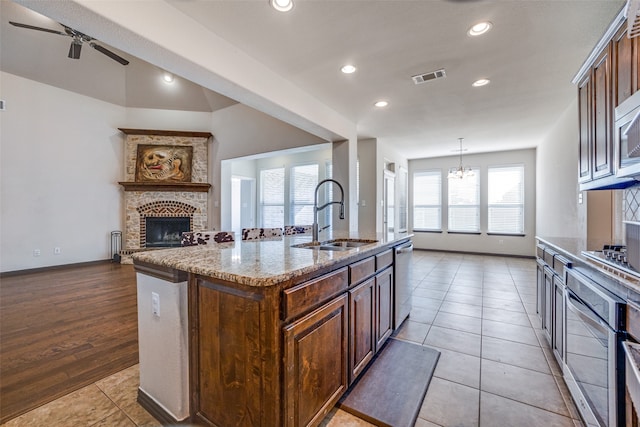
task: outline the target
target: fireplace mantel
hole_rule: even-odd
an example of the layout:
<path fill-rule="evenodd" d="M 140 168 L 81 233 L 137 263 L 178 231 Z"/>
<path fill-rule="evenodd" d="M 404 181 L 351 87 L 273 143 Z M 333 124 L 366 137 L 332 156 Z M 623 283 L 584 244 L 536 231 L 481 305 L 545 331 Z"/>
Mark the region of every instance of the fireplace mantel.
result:
<path fill-rule="evenodd" d="M 166 182 L 119 182 L 123 187 L 125 191 L 145 191 L 152 192 L 150 191 L 161 192 L 208 192 L 211 186 L 209 183 L 190 183 L 178 182 L 174 183 Z"/>

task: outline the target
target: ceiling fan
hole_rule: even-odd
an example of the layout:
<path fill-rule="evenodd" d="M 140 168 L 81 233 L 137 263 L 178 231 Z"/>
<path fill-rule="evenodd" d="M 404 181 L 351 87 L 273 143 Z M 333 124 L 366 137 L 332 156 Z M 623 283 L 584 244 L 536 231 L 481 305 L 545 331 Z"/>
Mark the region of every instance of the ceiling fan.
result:
<path fill-rule="evenodd" d="M 123 65 L 130 64 L 127 60 L 98 44 L 94 42 L 96 39 L 76 30 L 61 24 L 64 28 L 64 31 L 59 31 L 25 24 L 9 21 L 10 24 L 18 27 L 71 37 L 72 41 L 69 50 L 68 57 L 72 59 L 79 59 L 83 43 L 88 43 L 93 48 L 98 51 Z"/>

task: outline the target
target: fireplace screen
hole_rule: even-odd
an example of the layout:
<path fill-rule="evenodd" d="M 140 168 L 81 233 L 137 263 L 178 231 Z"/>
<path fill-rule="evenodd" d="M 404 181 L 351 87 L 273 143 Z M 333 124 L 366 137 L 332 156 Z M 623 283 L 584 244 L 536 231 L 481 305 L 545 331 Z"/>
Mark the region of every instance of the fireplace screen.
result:
<path fill-rule="evenodd" d="M 146 217 L 146 247 L 177 247 L 181 246 L 181 233 L 190 231 L 190 217 Z"/>

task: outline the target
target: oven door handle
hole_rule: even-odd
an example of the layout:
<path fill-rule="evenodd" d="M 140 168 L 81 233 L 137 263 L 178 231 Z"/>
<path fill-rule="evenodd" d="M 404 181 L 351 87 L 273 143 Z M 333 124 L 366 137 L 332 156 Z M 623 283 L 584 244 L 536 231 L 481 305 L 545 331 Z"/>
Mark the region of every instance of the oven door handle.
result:
<path fill-rule="evenodd" d="M 606 334 L 610 329 L 606 322 L 601 319 L 592 313 L 591 309 L 590 309 L 569 291 L 567 301 L 567 307 L 571 310 L 584 321 L 588 324 L 601 332 Z"/>

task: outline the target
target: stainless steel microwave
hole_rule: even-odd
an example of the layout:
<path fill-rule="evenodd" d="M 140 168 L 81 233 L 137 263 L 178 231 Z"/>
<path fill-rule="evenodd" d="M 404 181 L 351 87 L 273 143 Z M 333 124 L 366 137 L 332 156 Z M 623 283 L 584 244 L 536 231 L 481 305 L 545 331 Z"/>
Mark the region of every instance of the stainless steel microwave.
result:
<path fill-rule="evenodd" d="M 618 106 L 615 110 L 615 148 L 617 168 L 616 177 L 633 177 L 640 178 L 640 91 L 638 91 Z"/>

